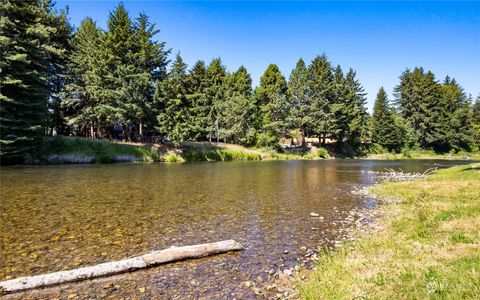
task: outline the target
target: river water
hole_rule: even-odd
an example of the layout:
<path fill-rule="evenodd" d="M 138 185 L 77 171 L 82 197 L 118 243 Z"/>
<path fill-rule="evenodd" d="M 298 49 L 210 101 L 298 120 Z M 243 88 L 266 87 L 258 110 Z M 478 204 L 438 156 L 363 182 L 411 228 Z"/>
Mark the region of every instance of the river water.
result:
<path fill-rule="evenodd" d="M 433 166 L 440 167 L 464 163 L 459 161 L 408 161 L 326 160 L 322 161 L 287 161 L 157 164 L 71 165 L 2 168 L 0 175 L 1 190 L 0 213 L 0 280 L 70 269 L 129 257 L 164 248 L 233 239 L 243 244 L 244 251 L 160 266 L 153 268 L 115 276 L 9 295 L 8 298 L 78 298 L 87 299 L 108 298 L 219 299 L 256 297 L 252 291 L 241 284 L 246 281 L 266 281 L 269 273 L 297 265 L 301 246 L 313 249 L 325 245 L 338 238 L 341 232 L 338 221 L 354 208 L 373 208 L 375 203 L 351 191 L 357 188 L 370 185 L 376 180 L 370 171 L 385 171 L 386 167 L 408 171 L 423 171 Z M 310 212 L 318 213 L 322 218 L 311 218 Z"/>

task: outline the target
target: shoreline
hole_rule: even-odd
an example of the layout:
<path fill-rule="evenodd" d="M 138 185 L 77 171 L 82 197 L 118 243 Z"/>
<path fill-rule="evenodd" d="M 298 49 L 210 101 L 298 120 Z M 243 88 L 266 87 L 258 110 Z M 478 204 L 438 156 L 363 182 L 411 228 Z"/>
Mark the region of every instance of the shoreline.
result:
<path fill-rule="evenodd" d="M 186 142 L 179 145 L 151 144 L 139 143 L 115 142 L 104 140 L 93 140 L 75 137 L 62 137 L 45 138 L 41 151 L 34 157 L 28 157 L 22 165 L 48 165 L 71 164 L 98 164 L 121 163 L 187 162 L 208 161 L 244 161 L 299 160 L 321 160 L 340 159 L 363 160 L 413 160 L 417 159 L 430 160 L 456 160 L 473 161 L 480 160 L 480 153 L 437 154 L 431 151 L 411 151 L 404 153 L 367 154 L 366 156 L 348 157 L 337 155 L 332 145 L 328 146 L 329 151 L 322 147 L 318 148 L 314 146 L 281 151 L 271 148 L 249 148 L 234 144 Z"/>
<path fill-rule="evenodd" d="M 373 231 L 352 229 L 353 240 L 341 245 L 333 252 L 320 253 L 315 270 L 300 270 L 292 282 L 297 297 L 308 299 L 327 298 L 369 298 L 374 297 L 389 298 L 399 294 L 414 296 L 419 292 L 428 298 L 438 293 L 445 295 L 467 299 L 472 299 L 480 295 L 480 288 L 474 286 L 480 279 L 479 273 L 468 273 L 480 259 L 479 234 L 474 224 L 480 220 L 478 205 L 480 197 L 480 164 L 471 164 L 439 170 L 423 179 L 397 182 L 391 181 L 383 181 L 368 188 L 369 194 L 377 199 L 373 221 L 378 224 Z M 473 204 L 459 210 L 455 203 L 469 198 Z M 417 194 L 426 198 L 420 202 L 416 201 Z M 441 206 L 449 206 L 450 210 L 444 210 Z M 454 227 L 445 225 L 455 223 Z M 473 228 L 468 226 L 473 221 Z M 434 276 L 433 282 L 429 276 Z M 440 228 L 435 230 L 430 227 Z"/>

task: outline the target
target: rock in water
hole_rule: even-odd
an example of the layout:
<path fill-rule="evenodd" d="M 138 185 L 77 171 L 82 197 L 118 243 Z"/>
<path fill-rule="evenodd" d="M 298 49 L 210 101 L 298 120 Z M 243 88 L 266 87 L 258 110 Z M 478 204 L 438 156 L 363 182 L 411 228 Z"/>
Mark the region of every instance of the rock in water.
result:
<path fill-rule="evenodd" d="M 316 212 L 311 212 L 310 215 L 312 217 L 319 217 L 319 214 L 315 213 Z"/>

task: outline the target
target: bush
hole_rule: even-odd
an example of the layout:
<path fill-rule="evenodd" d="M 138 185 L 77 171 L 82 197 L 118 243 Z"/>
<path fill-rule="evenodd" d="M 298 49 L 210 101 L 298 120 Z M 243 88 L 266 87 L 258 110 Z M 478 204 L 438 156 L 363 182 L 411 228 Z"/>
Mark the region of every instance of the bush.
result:
<path fill-rule="evenodd" d="M 330 156 L 328 152 L 325 148 L 321 147 L 317 149 L 317 155 L 319 158 L 323 158 L 323 159 L 331 157 Z"/>

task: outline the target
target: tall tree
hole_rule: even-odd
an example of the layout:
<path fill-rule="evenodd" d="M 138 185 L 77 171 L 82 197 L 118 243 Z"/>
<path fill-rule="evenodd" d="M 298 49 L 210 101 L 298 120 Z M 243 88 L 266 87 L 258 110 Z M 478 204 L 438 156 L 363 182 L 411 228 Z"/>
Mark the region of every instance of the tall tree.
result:
<path fill-rule="evenodd" d="M 345 78 L 347 88 L 349 92 L 344 102 L 343 115 L 347 115 L 345 116 L 347 127 L 339 132 L 339 140 L 345 139 L 350 146 L 358 146 L 366 138 L 368 129 L 367 128 L 368 115 L 366 107 L 366 94 L 362 85 L 356 77 L 356 73 L 354 70 L 350 69 Z"/>
<path fill-rule="evenodd" d="M 218 110 L 221 103 L 224 99 L 224 81 L 227 75 L 227 71 L 220 58 L 216 58 L 211 61 L 207 68 L 207 85 L 205 89 L 205 100 L 202 104 L 204 113 L 203 114 L 201 126 L 210 139 L 211 140 L 214 135 L 218 140 Z"/>
<path fill-rule="evenodd" d="M 418 142 L 422 148 L 430 148 L 439 151 L 443 151 L 448 149 L 445 128 L 442 123 L 442 110 L 446 108 L 441 104 L 441 89 L 432 72 L 425 72 L 423 68 L 417 68 L 412 71 L 407 69 L 400 77 L 400 84 L 395 88 L 396 102 L 398 108 L 401 116 L 410 124 L 414 131 Z"/>
<path fill-rule="evenodd" d="M 59 51 L 55 51 L 50 54 L 50 61 L 48 71 L 49 99 L 50 122 L 49 126 L 52 133 L 55 131 L 58 134 L 68 134 L 68 127 L 65 122 L 65 117 L 62 110 L 62 100 L 63 102 L 62 92 L 65 85 L 68 69 L 68 59 L 72 49 L 71 44 L 73 32 L 73 28 L 68 20 L 68 9 L 64 9 L 58 14 L 53 11 L 53 2 L 48 2 L 50 12 L 48 16 L 50 26 L 55 29 L 51 34 L 49 41 Z"/>
<path fill-rule="evenodd" d="M 161 133 L 170 138 L 173 142 L 178 143 L 189 139 L 191 135 L 189 108 L 189 102 L 187 98 L 188 90 L 188 79 L 186 71 L 187 66 L 178 52 L 165 81 L 158 82 L 155 97 L 158 125 L 157 129 Z"/>
<path fill-rule="evenodd" d="M 335 86 L 333 70 L 325 54 L 314 58 L 308 68 L 308 73 L 307 80 L 309 88 L 311 106 L 310 113 L 313 120 L 312 129 L 311 133 L 321 138 L 323 144 L 325 143 L 327 136 L 331 134 L 334 126 L 334 119 L 332 113 L 332 105 L 334 97 Z"/>
<path fill-rule="evenodd" d="M 290 117 L 293 128 L 300 128 L 301 142 L 304 145 L 308 129 L 312 126 L 313 122 L 312 117 L 310 112 L 311 108 L 307 78 L 307 68 L 303 59 L 301 57 L 297 63 L 295 68 L 291 73 L 288 83 L 289 93 L 289 106 L 291 110 Z"/>
<path fill-rule="evenodd" d="M 210 118 L 209 117 L 212 107 L 208 106 L 209 100 L 206 95 L 206 89 L 208 85 L 207 68 L 204 61 L 198 60 L 193 66 L 189 72 L 188 77 L 189 85 L 190 89 L 189 94 L 190 100 L 192 104 L 190 111 L 192 122 L 192 138 L 195 140 L 205 140 L 206 137 L 210 131 L 207 130 Z"/>
<path fill-rule="evenodd" d="M 120 76 L 122 83 L 122 91 L 124 95 L 123 101 L 124 109 L 123 116 L 125 125 L 128 129 L 131 139 L 135 133 L 141 138 L 144 136 L 144 127 L 152 131 L 156 122 L 152 109 L 154 90 L 155 92 L 155 83 L 160 80 L 164 80 L 166 76 L 166 66 L 168 63 L 167 57 L 171 50 L 165 50 L 165 42 L 160 43 L 154 40 L 154 36 L 160 31 L 155 29 L 155 25 L 150 23 L 147 15 L 142 12 L 133 24 L 133 30 L 132 61 L 129 67 L 123 69 L 124 76 Z"/>
<path fill-rule="evenodd" d="M 480 95 L 478 95 L 472 107 L 472 136 L 475 148 L 474 150 L 480 151 Z"/>
<path fill-rule="evenodd" d="M 399 152 L 406 144 L 405 136 L 402 135 L 402 129 L 399 125 L 392 108 L 390 107 L 387 95 L 383 87 L 381 87 L 378 92 L 376 98 L 374 105 L 371 123 L 372 138 L 372 142 L 380 145 L 387 150 Z"/>
<path fill-rule="evenodd" d="M 285 78 L 281 73 L 277 65 L 271 63 L 260 78 L 260 84 L 255 90 L 255 94 L 256 104 L 258 108 L 259 115 L 259 119 L 258 123 L 263 134 L 263 141 L 260 143 L 269 145 L 276 142 L 281 137 L 285 136 L 288 128 L 288 112 L 287 108 L 288 104 L 287 99 L 288 88 Z"/>
<path fill-rule="evenodd" d="M 86 18 L 81 23 L 74 35 L 72 41 L 72 50 L 68 58 L 68 70 L 66 78 L 66 83 L 63 90 L 62 95 L 63 100 L 61 106 L 62 113 L 72 133 L 93 137 L 96 135 L 96 118 L 95 113 L 96 101 L 90 92 L 91 87 L 94 83 L 88 75 L 94 73 L 96 68 L 96 55 L 101 46 L 101 33 L 96 24 L 91 18 Z"/>
<path fill-rule="evenodd" d="M 442 89 L 441 116 L 440 120 L 445 137 L 445 143 L 449 149 L 460 150 L 471 150 L 473 143 L 471 132 L 473 114 L 471 104 L 471 99 L 468 99 L 462 87 L 453 79 L 447 76 L 444 81 L 441 87 Z"/>
<path fill-rule="evenodd" d="M 255 108 L 252 97 L 252 80 L 245 67 L 241 66 L 237 71 L 227 76 L 224 83 L 225 93 L 225 100 L 218 104 L 218 112 L 219 134 L 227 141 L 242 144 L 253 144 L 255 137 L 255 131 L 253 127 L 253 113 Z"/>
<path fill-rule="evenodd" d="M 47 125 L 47 107 L 49 91 L 49 68 L 53 54 L 60 54 L 62 50 L 57 48 L 50 40 L 52 34 L 55 30 L 50 22 L 51 6 L 48 1 L 15 1 L 5 0 L 0 2 L 0 10 L 2 14 L 0 25 L 0 45 L 2 50 L 0 56 L 0 87 L 1 92 L 0 97 L 0 159 L 2 163 L 21 162 L 27 154 L 31 154 L 35 152 Z"/>

